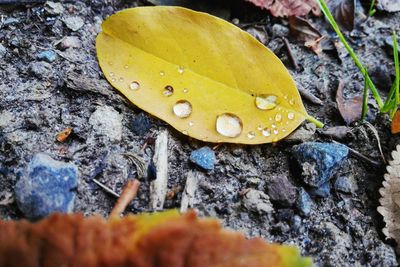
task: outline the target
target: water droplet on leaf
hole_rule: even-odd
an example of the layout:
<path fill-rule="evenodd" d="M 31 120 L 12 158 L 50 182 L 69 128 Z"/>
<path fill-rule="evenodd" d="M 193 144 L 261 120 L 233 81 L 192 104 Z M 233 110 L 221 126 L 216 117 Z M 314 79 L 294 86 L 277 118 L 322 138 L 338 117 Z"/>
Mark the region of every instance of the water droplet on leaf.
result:
<path fill-rule="evenodd" d="M 274 129 L 273 132 L 276 136 L 279 132 L 278 129 Z"/>
<path fill-rule="evenodd" d="M 185 70 L 184 67 L 180 66 L 178 68 L 178 72 L 181 74 L 183 74 Z"/>
<path fill-rule="evenodd" d="M 248 133 L 247 136 L 249 139 L 254 139 L 255 137 L 255 133 L 252 131 Z"/>
<path fill-rule="evenodd" d="M 190 128 L 191 127 L 195 124 L 191 121 L 189 123 Z"/>
<path fill-rule="evenodd" d="M 288 118 L 289 120 L 293 120 L 295 116 L 295 114 L 291 112 L 289 113 L 288 114 Z"/>
<path fill-rule="evenodd" d="M 164 95 L 169 97 L 169 96 L 173 95 L 174 91 L 173 87 L 169 85 L 167 85 L 164 89 L 163 93 Z"/>
<path fill-rule="evenodd" d="M 188 93 L 189 91 L 189 89 L 188 88 L 184 88 L 183 91 L 183 93 Z"/>
<path fill-rule="evenodd" d="M 181 100 L 177 101 L 173 108 L 173 111 L 176 116 L 180 118 L 184 118 L 189 117 L 192 112 L 192 107 L 191 103 L 186 100 Z"/>
<path fill-rule="evenodd" d="M 165 76 L 165 72 L 164 71 L 160 71 L 159 75 L 160 73 L 160 76 Z"/>
<path fill-rule="evenodd" d="M 262 110 L 269 110 L 274 109 L 277 105 L 277 96 L 273 95 L 259 95 L 261 96 L 257 96 L 255 100 L 256 107 Z"/>
<path fill-rule="evenodd" d="M 237 116 L 233 114 L 229 113 L 225 113 L 218 116 L 216 122 L 216 129 L 218 133 L 224 136 L 232 138 L 236 137 L 240 135 L 243 129 L 243 124 L 241 119 Z"/>
<path fill-rule="evenodd" d="M 278 113 L 275 115 L 275 121 L 278 122 L 282 121 L 282 115 Z"/>
<path fill-rule="evenodd" d="M 266 129 L 262 130 L 262 135 L 266 137 L 269 137 L 271 134 L 269 129 L 268 128 L 264 128 Z"/>
<path fill-rule="evenodd" d="M 140 89 L 140 85 L 137 81 L 133 81 L 130 85 L 130 87 L 129 85 L 130 89 L 135 90 L 135 91 L 139 89 Z"/>

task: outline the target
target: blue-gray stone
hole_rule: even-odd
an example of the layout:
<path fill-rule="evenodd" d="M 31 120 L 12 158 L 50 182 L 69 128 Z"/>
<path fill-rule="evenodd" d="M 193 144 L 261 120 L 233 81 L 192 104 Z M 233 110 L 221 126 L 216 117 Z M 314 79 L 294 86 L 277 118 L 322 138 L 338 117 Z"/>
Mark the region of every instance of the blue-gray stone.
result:
<path fill-rule="evenodd" d="M 317 188 L 314 188 L 309 191 L 312 196 L 318 196 L 316 197 L 326 198 L 330 197 L 331 193 L 331 186 L 329 182 L 326 182 L 326 183 Z"/>
<path fill-rule="evenodd" d="M 314 187 L 318 187 L 330 180 L 333 174 L 342 161 L 347 157 L 349 151 L 347 147 L 341 144 L 331 143 L 307 142 L 302 144 L 294 146 L 292 149 L 292 154 L 301 170 L 304 182 L 309 185 Z"/>
<path fill-rule="evenodd" d="M 216 159 L 214 151 L 208 147 L 202 147 L 202 148 L 192 151 L 191 155 L 190 156 L 190 160 L 197 165 L 206 170 L 213 170 L 214 168 L 214 164 Z"/>
<path fill-rule="evenodd" d="M 149 132 L 152 127 L 152 125 L 147 115 L 143 113 L 138 114 L 140 115 L 135 116 L 135 117 L 129 125 L 133 133 L 134 133 L 139 136 L 143 136 Z"/>
<path fill-rule="evenodd" d="M 345 176 L 341 176 L 337 178 L 335 184 L 335 189 L 338 191 L 345 193 L 353 193 L 355 190 L 354 186 L 355 187 L 354 183 L 347 177 Z"/>
<path fill-rule="evenodd" d="M 34 220 L 42 218 L 54 212 L 72 212 L 74 203 L 75 195 L 73 191 L 77 186 L 78 178 L 78 169 L 73 163 L 66 163 L 54 160 L 49 156 L 43 153 L 39 153 L 34 155 L 29 163 L 25 173 L 16 184 L 15 193 L 18 206 L 27 218 Z"/>
<path fill-rule="evenodd" d="M 51 63 L 55 61 L 57 57 L 57 54 L 52 50 L 45 50 L 47 51 L 43 51 L 38 54 L 37 57 L 40 60 L 45 61 L 49 63 Z"/>
<path fill-rule="evenodd" d="M 305 216 L 309 216 L 311 212 L 313 203 L 311 198 L 307 192 L 302 188 L 300 188 L 296 204 L 298 210 L 301 215 Z"/>

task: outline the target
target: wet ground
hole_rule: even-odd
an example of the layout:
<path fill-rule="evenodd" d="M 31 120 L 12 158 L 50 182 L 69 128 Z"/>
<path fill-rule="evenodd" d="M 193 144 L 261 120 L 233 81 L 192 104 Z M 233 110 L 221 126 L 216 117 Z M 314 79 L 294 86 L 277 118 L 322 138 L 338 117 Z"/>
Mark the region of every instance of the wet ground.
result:
<path fill-rule="evenodd" d="M 160 131 L 168 130 L 169 192 L 164 209 L 180 208 L 182 193 L 188 172 L 193 171 L 199 178 L 198 188 L 194 199 L 194 208 L 202 215 L 216 217 L 227 227 L 242 231 L 249 236 L 260 236 L 270 241 L 296 245 L 300 247 L 303 254 L 312 256 L 318 266 L 397 266 L 394 242 L 386 241 L 381 232 L 383 220 L 376 210 L 385 167 L 378 149 L 376 137 L 370 127 L 358 122 L 346 127 L 344 136 L 322 134 L 327 128 L 346 125 L 338 112 L 335 100 L 339 80 L 346 79 L 346 94 L 350 96 L 362 92 L 363 79 L 349 57 L 339 57 L 336 50 L 327 50 L 317 56 L 289 33 L 287 21 L 274 18 L 247 5 L 243 7 L 219 7 L 218 14 L 255 35 L 276 53 L 288 68 L 299 86 L 322 101 L 322 105 L 303 100 L 309 113 L 325 123 L 324 131 L 305 125 L 298 137 L 272 144 L 254 146 L 220 145 L 215 150 L 217 162 L 213 171 L 202 171 L 189 161 L 190 152 L 197 148 L 215 145 L 194 140 L 178 132 L 163 122 L 147 114 L 131 104 L 108 84 L 99 68 L 95 51 L 95 38 L 105 17 L 121 9 L 145 4 L 134 1 L 65 1 L 61 9 L 45 8 L 42 4 L 18 7 L 9 6 L 0 8 L 0 183 L 0 218 L 5 219 L 19 219 L 23 217 L 13 198 L 15 185 L 34 153 L 44 152 L 59 160 L 73 163 L 79 168 L 80 176 L 74 210 L 89 215 L 97 213 L 107 216 L 115 203 L 115 198 L 97 186 L 91 179 L 95 178 L 119 193 L 128 178 L 136 177 L 136 170 L 123 153 L 138 155 L 149 165 L 154 152 L 154 141 Z M 331 191 L 324 197 L 313 195 L 304 205 L 311 205 L 311 214 L 304 214 L 297 198 L 306 189 L 301 174 L 294 166 L 290 151 L 295 144 L 307 141 L 331 142 L 332 138 L 368 157 L 370 161 L 350 155 L 340 165 L 330 183 Z M 379 13 L 358 23 L 351 36 L 351 42 L 369 69 L 378 72 L 374 76 L 383 96 L 387 91 L 387 73 L 394 73 L 392 56 L 388 42 L 393 28 L 399 30 L 400 13 Z M 399 138 L 390 134 L 390 122 L 387 116 L 378 114 L 371 98 L 368 120 L 378 131 L 384 155 L 388 159 Z M 129 208 L 134 213 L 149 211 L 149 177 L 142 180 L 138 197 Z M 65 143 L 56 142 L 56 134 L 68 127 L 73 127 L 73 133 Z M 312 18 L 312 22 L 324 33 L 329 26 L 319 18 Z M 351 183 L 345 191 L 334 185 L 341 176 Z M 94 122 L 97 116 L 106 117 L 110 123 L 100 129 Z M 298 65 L 296 71 L 282 37 L 287 37 L 291 52 Z M 273 189 L 288 192 L 288 198 L 274 196 Z M 54 50 L 56 55 L 44 55 L 44 59 L 37 58 L 40 52 Z"/>

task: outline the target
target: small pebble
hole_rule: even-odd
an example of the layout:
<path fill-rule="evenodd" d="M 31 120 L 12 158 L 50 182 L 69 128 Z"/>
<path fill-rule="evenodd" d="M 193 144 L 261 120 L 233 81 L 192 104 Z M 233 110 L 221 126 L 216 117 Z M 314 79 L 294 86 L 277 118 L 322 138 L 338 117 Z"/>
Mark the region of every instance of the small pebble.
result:
<path fill-rule="evenodd" d="M 310 195 L 322 198 L 326 198 L 330 197 L 331 193 L 331 187 L 329 182 L 325 182 L 327 183 L 323 184 L 317 188 L 314 188 L 309 191 L 310 193 Z"/>
<path fill-rule="evenodd" d="M 332 143 L 307 142 L 294 146 L 292 149 L 292 154 L 300 170 L 304 182 L 313 187 L 318 187 L 330 180 L 333 174 L 339 166 L 341 162 L 347 158 L 349 150 L 346 146 L 340 144 Z"/>
<path fill-rule="evenodd" d="M 43 153 L 39 153 L 34 155 L 32 159 L 29 163 L 26 172 L 17 183 L 15 187 L 15 193 L 18 206 L 27 218 L 34 220 L 42 218 L 54 212 L 72 212 L 76 193 L 71 191 L 77 187 L 78 179 L 78 168 L 73 164 L 54 160 L 49 156 Z"/>
<path fill-rule="evenodd" d="M 103 136 L 107 136 L 111 141 L 116 142 L 120 141 L 122 137 L 122 115 L 113 108 L 109 106 L 99 106 L 96 110 L 89 118 L 89 124 L 92 125 L 94 131 L 98 134 Z"/>
<path fill-rule="evenodd" d="M 38 54 L 37 57 L 40 60 L 45 61 L 49 63 L 51 63 L 55 61 L 57 57 L 57 54 L 52 50 L 45 50 L 47 51 L 43 51 Z"/>
<path fill-rule="evenodd" d="M 243 203 L 246 208 L 247 209 L 251 211 L 255 212 L 259 214 L 264 214 L 273 212 L 273 208 L 268 195 L 261 191 L 253 189 L 249 189 L 243 197 Z"/>
<path fill-rule="evenodd" d="M 147 115 L 143 113 L 141 113 L 134 117 L 134 118 L 130 124 L 130 128 L 133 133 L 138 136 L 143 136 L 149 132 L 153 125 L 151 123 Z"/>
<path fill-rule="evenodd" d="M 0 45 L 0 58 L 2 58 L 6 55 L 7 51 L 5 47 L 1 44 Z"/>
<path fill-rule="evenodd" d="M 192 151 L 190 157 L 190 161 L 191 161 L 202 168 L 206 170 L 212 170 L 214 169 L 215 159 L 216 161 L 215 153 L 211 148 L 207 147 L 202 147 L 202 148 Z"/>
<path fill-rule="evenodd" d="M 278 175 L 280 176 L 273 176 L 267 183 L 267 191 L 270 198 L 277 203 L 282 206 L 288 207 L 294 204 L 296 200 L 297 196 L 297 191 L 295 186 L 288 180 L 287 176 L 283 175 Z"/>
<path fill-rule="evenodd" d="M 299 193 L 296 204 L 298 210 L 301 216 L 302 215 L 307 217 L 310 215 L 312 208 L 313 203 L 311 198 L 307 192 L 302 188 L 299 191 Z"/>
<path fill-rule="evenodd" d="M 45 62 L 33 62 L 29 65 L 29 69 L 32 74 L 39 78 L 45 78 L 49 77 L 52 71 L 52 67 L 49 63 Z"/>
<path fill-rule="evenodd" d="M 82 28 L 84 24 L 84 20 L 80 17 L 74 16 L 75 17 L 70 17 L 63 19 L 64 24 L 71 30 L 73 31 L 77 31 Z"/>
<path fill-rule="evenodd" d="M 7 26 L 19 24 L 20 22 L 20 20 L 19 19 L 10 17 L 10 18 L 5 19 L 2 24 L 3 26 Z"/>
<path fill-rule="evenodd" d="M 338 191 L 345 193 L 353 193 L 356 191 L 356 187 L 353 177 L 351 177 L 341 176 L 337 178 L 335 184 L 335 189 Z"/>
<path fill-rule="evenodd" d="M 289 35 L 289 29 L 286 27 L 280 24 L 274 24 L 272 27 L 272 33 L 274 37 L 284 37 Z"/>
<path fill-rule="evenodd" d="M 51 15 L 58 15 L 64 12 L 64 8 L 62 4 L 60 3 L 51 1 L 47 1 L 44 7 L 47 13 Z"/>
<path fill-rule="evenodd" d="M 79 38 L 75 36 L 67 36 L 63 38 L 58 45 L 58 47 L 62 50 L 64 50 L 70 48 L 79 48 L 83 45 L 82 44 Z"/>

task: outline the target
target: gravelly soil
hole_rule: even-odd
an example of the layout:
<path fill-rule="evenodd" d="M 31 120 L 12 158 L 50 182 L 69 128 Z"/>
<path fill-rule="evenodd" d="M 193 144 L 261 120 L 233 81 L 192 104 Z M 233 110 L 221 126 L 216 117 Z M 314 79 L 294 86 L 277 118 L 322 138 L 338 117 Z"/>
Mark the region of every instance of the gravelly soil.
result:
<path fill-rule="evenodd" d="M 186 137 L 156 118 L 147 115 L 118 94 L 106 81 L 97 64 L 94 42 L 103 19 L 120 9 L 144 4 L 133 1 L 105 3 L 100 1 L 65 1 L 63 13 L 54 15 L 47 14 L 41 5 L 26 7 L 5 7 L 0 10 L 0 42 L 8 51 L 0 60 L 0 185 L 2 197 L 7 193 L 12 193 L 16 182 L 34 153 L 43 151 L 56 159 L 72 162 L 79 166 L 80 174 L 75 210 L 89 215 L 97 212 L 107 217 L 116 199 L 104 192 L 90 180 L 95 177 L 119 193 L 128 177 L 135 177 L 135 170 L 121 154 L 128 152 L 142 156 L 148 164 L 153 156 L 154 139 L 161 130 L 167 129 L 170 135 L 169 145 L 169 189 L 177 191 L 166 201 L 165 208 L 179 208 L 187 171 L 194 170 L 200 179 L 194 207 L 200 214 L 219 218 L 225 226 L 242 231 L 249 236 L 261 236 L 271 241 L 297 245 L 304 255 L 311 255 L 318 266 L 397 266 L 393 243 L 387 243 L 381 232 L 383 221 L 376 211 L 379 197 L 378 190 L 383 179 L 384 163 L 379 167 L 350 156 L 342 165 L 336 176 L 352 177 L 356 183 L 353 194 L 343 194 L 333 189 L 330 198 L 313 198 L 313 209 L 310 217 L 301 217 L 294 205 L 287 207 L 278 202 L 272 202 L 273 212 L 265 212 L 258 206 L 244 205 L 244 191 L 250 188 L 266 192 L 272 177 L 286 176 L 299 189 L 303 186 L 300 174 L 291 166 L 290 149 L 296 141 L 283 141 L 278 143 L 255 146 L 223 145 L 216 148 L 217 164 L 213 171 L 203 172 L 190 163 L 188 159 L 191 151 L 207 144 Z M 362 90 L 362 78 L 349 57 L 340 60 L 333 50 L 325 52 L 318 57 L 285 31 L 286 23 L 247 6 L 239 11 L 235 8 L 227 19 L 239 18 L 239 26 L 264 38 L 265 43 L 278 54 L 290 70 L 297 83 L 321 99 L 325 105 L 319 106 L 305 101 L 306 109 L 325 123 L 327 128 L 344 124 L 336 107 L 335 96 L 339 79 L 347 79 L 346 87 L 351 95 Z M 364 62 L 368 62 L 369 70 L 381 65 L 393 74 L 392 60 L 384 40 L 389 37 L 393 28 L 399 30 L 400 14 L 379 14 L 358 25 L 351 40 Z M 91 115 L 100 106 L 113 107 L 122 117 L 122 138 L 113 141 L 101 134 L 88 122 Z M 350 127 L 350 132 L 341 142 L 378 162 L 382 162 L 374 136 L 365 125 L 355 124 Z M 372 100 L 369 121 L 379 132 L 384 153 L 388 159 L 399 138 L 390 134 L 390 122 L 386 116 L 377 115 Z M 149 210 L 149 180 L 143 180 L 139 195 L 130 208 L 135 213 Z M 0 207 L 0 219 L 18 219 L 23 217 L 14 202 Z M 297 72 L 293 69 L 279 34 L 286 36 L 301 68 Z M 64 36 L 77 36 L 82 47 L 62 50 L 57 44 Z M 75 32 L 71 31 L 62 21 L 69 16 L 78 16 L 84 20 L 84 26 Z M 39 61 L 36 54 L 49 48 L 57 51 L 57 59 L 51 63 Z M 145 133 L 139 133 L 132 125 L 139 115 L 149 119 L 151 126 Z M 67 127 L 72 127 L 74 132 L 65 144 L 54 141 L 56 134 Z M 317 141 L 331 141 L 318 130 L 310 138 Z M 322 29 L 327 27 L 321 19 L 313 18 L 314 23 Z M 261 199 L 254 199 L 255 204 L 266 202 Z M 17 20 L 5 23 L 10 17 Z"/>

